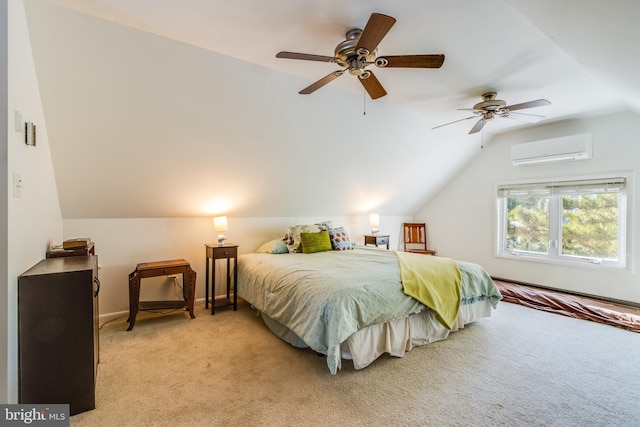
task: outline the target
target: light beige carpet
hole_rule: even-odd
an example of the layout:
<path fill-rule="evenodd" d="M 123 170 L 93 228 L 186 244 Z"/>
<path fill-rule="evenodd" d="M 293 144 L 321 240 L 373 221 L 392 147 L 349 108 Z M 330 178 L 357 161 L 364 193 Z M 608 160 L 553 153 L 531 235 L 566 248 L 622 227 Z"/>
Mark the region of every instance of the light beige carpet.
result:
<path fill-rule="evenodd" d="M 126 318 L 106 324 L 101 331 L 101 361 L 98 372 L 97 409 L 71 417 L 71 426 L 285 426 L 312 425 L 385 426 L 527 426 L 639 426 L 640 419 L 640 334 L 592 322 L 555 315 L 502 302 L 492 318 L 482 319 L 443 341 L 413 349 L 403 358 L 384 356 L 362 371 L 355 371 L 349 361 L 343 361 L 343 369 L 334 376 L 330 375 L 324 358 L 311 351 L 293 348 L 272 335 L 249 307 L 243 304 L 237 312 L 222 310 L 212 316 L 200 306 L 196 312 L 197 318 L 192 320 L 183 312 L 161 316 L 140 314 L 133 332 L 126 332 Z"/>

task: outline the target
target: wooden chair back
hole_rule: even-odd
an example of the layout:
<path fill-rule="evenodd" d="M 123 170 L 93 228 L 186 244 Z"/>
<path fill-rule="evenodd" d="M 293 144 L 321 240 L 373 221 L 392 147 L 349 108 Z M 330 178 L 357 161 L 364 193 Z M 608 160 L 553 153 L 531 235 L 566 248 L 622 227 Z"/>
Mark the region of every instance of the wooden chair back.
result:
<path fill-rule="evenodd" d="M 403 231 L 404 251 L 425 254 L 435 255 L 435 251 L 429 250 L 427 247 L 427 242 L 426 223 L 403 223 Z"/>

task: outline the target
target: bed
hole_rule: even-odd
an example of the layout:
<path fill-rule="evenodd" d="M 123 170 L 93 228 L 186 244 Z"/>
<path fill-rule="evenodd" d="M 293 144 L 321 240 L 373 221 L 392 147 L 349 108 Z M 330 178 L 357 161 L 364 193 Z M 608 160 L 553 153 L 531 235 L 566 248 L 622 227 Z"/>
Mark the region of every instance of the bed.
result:
<path fill-rule="evenodd" d="M 262 317 L 267 327 L 276 335 L 293 346 L 312 349 L 326 355 L 329 371 L 334 375 L 341 368 L 343 359 L 352 360 L 355 369 L 363 369 L 384 353 L 399 357 L 414 347 L 445 339 L 449 334 L 482 317 L 488 317 L 502 297 L 487 272 L 476 264 L 451 260 L 459 269 L 460 279 L 458 308 L 452 323 L 446 327 L 436 312 L 403 292 L 402 273 L 398 253 L 380 248 L 356 245 L 352 250 L 335 250 L 312 253 L 251 253 L 240 255 L 238 261 L 238 295 L 249 303 Z M 415 255 L 421 259 L 436 258 L 424 255 Z"/>

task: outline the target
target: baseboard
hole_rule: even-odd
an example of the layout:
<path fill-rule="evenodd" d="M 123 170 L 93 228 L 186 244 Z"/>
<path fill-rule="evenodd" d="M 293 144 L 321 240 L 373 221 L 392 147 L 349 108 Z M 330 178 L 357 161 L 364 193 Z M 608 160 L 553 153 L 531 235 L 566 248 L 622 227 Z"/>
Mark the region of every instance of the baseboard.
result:
<path fill-rule="evenodd" d="M 99 324 L 102 325 L 108 322 L 121 318 L 128 318 L 129 314 L 129 309 L 124 311 L 114 312 L 102 314 L 99 315 Z M 194 301 L 194 305 L 204 304 L 205 298 L 203 297 Z"/>

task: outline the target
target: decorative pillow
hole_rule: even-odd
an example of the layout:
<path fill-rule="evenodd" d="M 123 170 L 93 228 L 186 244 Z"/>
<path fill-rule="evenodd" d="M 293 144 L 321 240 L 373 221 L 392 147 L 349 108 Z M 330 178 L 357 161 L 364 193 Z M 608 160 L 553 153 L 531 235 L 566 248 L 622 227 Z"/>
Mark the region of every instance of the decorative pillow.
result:
<path fill-rule="evenodd" d="M 302 253 L 300 235 L 301 232 L 312 233 L 330 229 L 332 226 L 332 221 L 326 221 L 318 223 L 290 226 L 285 234 L 283 238 L 290 253 Z"/>
<path fill-rule="evenodd" d="M 302 232 L 300 233 L 302 250 L 303 253 L 308 254 L 325 251 L 331 251 L 332 249 L 331 241 L 327 229 L 319 232 L 310 232 L 312 233 Z"/>
<path fill-rule="evenodd" d="M 288 249 L 286 243 L 280 239 L 276 239 L 265 243 L 257 249 L 256 253 L 264 253 L 277 254 L 288 253 Z"/>
<path fill-rule="evenodd" d="M 342 226 L 337 228 L 332 228 L 328 230 L 329 232 L 331 243 L 333 250 L 352 250 L 353 246 L 346 231 Z"/>

